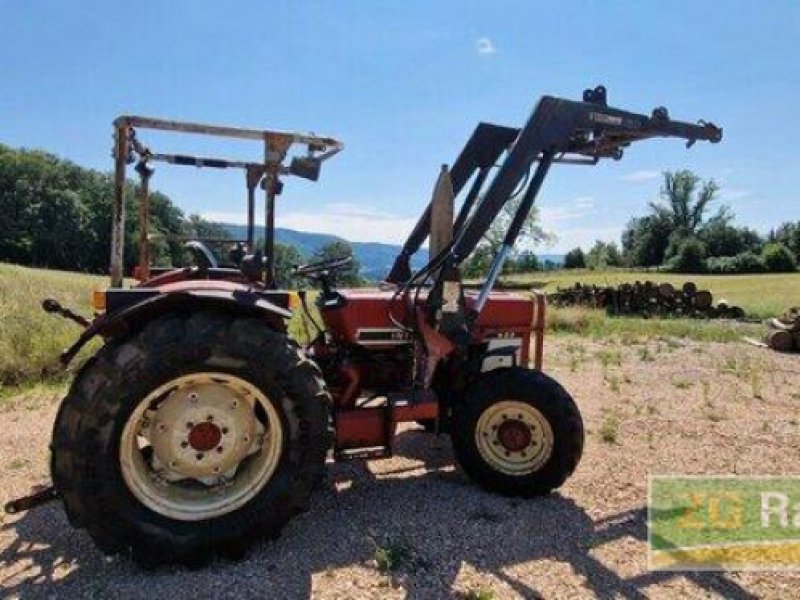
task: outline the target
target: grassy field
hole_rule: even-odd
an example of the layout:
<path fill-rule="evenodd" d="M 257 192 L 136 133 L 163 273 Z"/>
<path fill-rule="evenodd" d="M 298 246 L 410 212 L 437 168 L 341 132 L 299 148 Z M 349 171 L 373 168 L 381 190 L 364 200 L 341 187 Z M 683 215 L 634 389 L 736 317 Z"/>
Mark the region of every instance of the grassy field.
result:
<path fill-rule="evenodd" d="M 91 314 L 90 303 L 91 290 L 107 282 L 107 278 L 66 272 L 24 268 L 0 263 L 0 397 L 4 396 L 4 388 L 57 378 L 58 354 L 73 342 L 80 330 L 78 326 L 64 319 L 44 313 L 41 307 L 41 299 L 53 296 L 62 303 L 86 315 Z"/>
<path fill-rule="evenodd" d="M 688 281 L 694 281 L 700 289 L 706 289 L 712 292 L 715 303 L 724 299 L 730 304 L 737 305 L 743 308 L 748 316 L 759 319 L 778 315 L 791 306 L 800 305 L 800 272 L 793 273 L 744 275 L 695 275 L 619 270 L 593 271 L 586 270 L 564 270 L 505 277 L 504 281 L 519 283 L 528 283 L 547 292 L 553 292 L 559 287 L 569 287 L 578 282 L 587 284 L 612 285 L 628 282 L 651 280 L 659 283 L 666 282 L 679 286 Z"/>
<path fill-rule="evenodd" d="M 58 354 L 73 342 L 80 329 L 67 320 L 44 313 L 40 307 L 41 299 L 50 296 L 86 315 L 92 314 L 89 301 L 92 288 L 108 285 L 106 277 L 20 267 L 0 263 L 0 398 L 18 391 L 20 387 L 64 380 L 64 375 L 58 368 Z M 577 308 L 549 309 L 548 332 L 558 334 L 576 334 L 593 338 L 613 337 L 627 343 L 661 337 L 679 337 L 705 341 L 729 342 L 739 340 L 744 335 L 761 335 L 760 325 L 683 319 L 645 319 L 625 317 L 612 318 L 599 311 Z M 776 314 L 791 305 L 800 304 L 800 274 L 715 277 L 691 276 L 700 286 L 711 290 L 717 299 L 724 298 L 743 307 L 751 315 L 762 317 Z M 585 272 L 549 272 L 524 281 L 548 291 L 580 281 L 588 283 L 609 283 L 648 278 L 679 283 L 687 278 L 682 276 L 616 272 Z M 289 324 L 291 332 L 302 336 L 299 319 Z M 87 348 L 71 368 L 75 369 L 92 350 Z"/>

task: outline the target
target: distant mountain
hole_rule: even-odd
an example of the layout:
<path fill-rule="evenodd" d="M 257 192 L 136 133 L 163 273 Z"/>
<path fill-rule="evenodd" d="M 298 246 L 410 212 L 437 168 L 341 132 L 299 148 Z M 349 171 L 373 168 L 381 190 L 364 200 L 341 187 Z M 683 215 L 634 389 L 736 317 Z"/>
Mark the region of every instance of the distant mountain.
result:
<path fill-rule="evenodd" d="M 294 246 L 304 257 L 309 258 L 322 246 L 333 241 L 348 241 L 353 248 L 354 253 L 361 266 L 361 274 L 366 278 L 372 280 L 379 280 L 386 276 L 402 247 L 397 245 L 375 242 L 350 242 L 341 237 L 330 234 L 305 232 L 284 228 L 276 227 L 276 241 Z M 234 239 L 246 239 L 246 226 L 237 224 L 221 223 L 229 232 Z M 412 259 L 412 269 L 420 268 L 426 264 L 428 256 L 427 250 L 421 249 Z M 537 256 L 542 263 L 548 259 L 558 266 L 563 264 L 564 256 L 559 254 L 542 254 Z M 256 226 L 255 238 L 264 238 L 264 226 Z"/>
<path fill-rule="evenodd" d="M 305 232 L 284 228 L 276 227 L 276 241 L 294 246 L 304 257 L 309 258 L 324 245 L 333 241 L 348 241 L 353 248 L 354 254 L 361 266 L 361 273 L 366 279 L 379 280 L 386 276 L 401 249 L 400 245 L 395 245 L 376 242 L 350 242 L 341 237 L 330 234 Z M 247 233 L 245 225 L 221 223 L 234 239 L 246 239 Z M 423 249 L 412 258 L 412 268 L 421 268 L 427 261 L 427 251 Z M 264 238 L 264 226 L 255 226 L 255 238 Z"/>

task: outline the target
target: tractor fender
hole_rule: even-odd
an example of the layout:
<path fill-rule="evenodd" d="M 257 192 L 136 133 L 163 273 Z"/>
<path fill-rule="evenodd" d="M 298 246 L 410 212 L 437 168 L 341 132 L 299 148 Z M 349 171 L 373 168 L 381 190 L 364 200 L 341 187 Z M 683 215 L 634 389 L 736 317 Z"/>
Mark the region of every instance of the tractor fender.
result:
<path fill-rule="evenodd" d="M 111 338 L 129 334 L 153 319 L 171 312 L 187 312 L 199 310 L 211 310 L 265 318 L 276 331 L 285 331 L 285 320 L 292 316 L 292 312 L 271 302 L 258 293 L 249 289 L 193 289 L 178 292 L 160 293 L 155 290 L 153 295 L 115 312 L 102 314 L 95 318 L 79 337 L 76 342 L 61 354 L 60 359 L 63 366 L 67 366 L 75 356 L 90 340 L 99 335 L 105 338 Z"/>

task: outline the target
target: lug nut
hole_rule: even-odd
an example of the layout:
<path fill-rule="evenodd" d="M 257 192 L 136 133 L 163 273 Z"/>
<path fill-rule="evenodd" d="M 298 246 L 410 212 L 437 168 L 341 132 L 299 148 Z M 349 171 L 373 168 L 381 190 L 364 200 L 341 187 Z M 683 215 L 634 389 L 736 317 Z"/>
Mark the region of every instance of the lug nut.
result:
<path fill-rule="evenodd" d="M 213 421 L 213 415 L 208 415 L 207 417 L 207 421 Z"/>
<path fill-rule="evenodd" d="M 232 409 L 236 409 L 238 406 L 238 402 L 237 400 L 233 400 L 230 405 L 231 410 Z"/>
<path fill-rule="evenodd" d="M 204 456 L 204 454 L 202 453 L 197 453 L 196 455 L 196 459 L 198 460 L 202 460 Z"/>
<path fill-rule="evenodd" d="M 222 453 L 223 452 L 223 448 L 222 446 L 218 446 L 216 449 L 216 450 L 218 453 Z"/>
<path fill-rule="evenodd" d="M 186 424 L 186 428 L 189 429 L 193 428 L 194 427 L 194 423 L 192 422 L 187 422 Z"/>
<path fill-rule="evenodd" d="M 224 435 L 228 434 L 229 430 L 227 427 L 223 427 L 221 430 L 221 433 Z"/>
<path fill-rule="evenodd" d="M 187 448 L 189 444 L 188 441 L 184 441 L 180 444 L 182 448 Z"/>
<path fill-rule="evenodd" d="M 198 394 L 194 392 L 193 392 L 188 395 L 188 397 L 189 401 L 193 403 L 197 402 L 198 398 Z"/>
<path fill-rule="evenodd" d="M 249 436 L 244 436 L 243 438 L 243 442 L 245 443 L 249 443 L 250 441 L 250 440 Z"/>

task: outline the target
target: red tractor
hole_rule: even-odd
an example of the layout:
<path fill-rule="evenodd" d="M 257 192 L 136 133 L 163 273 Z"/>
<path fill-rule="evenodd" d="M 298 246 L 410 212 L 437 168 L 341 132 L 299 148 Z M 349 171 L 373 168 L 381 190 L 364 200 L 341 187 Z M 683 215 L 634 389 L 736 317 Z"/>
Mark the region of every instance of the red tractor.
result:
<path fill-rule="evenodd" d="M 287 176 L 317 180 L 321 163 L 343 147 L 336 139 L 130 117 L 115 120 L 116 191 L 111 258 L 111 287 L 94 295 L 96 316 L 90 321 L 48 299 L 44 309 L 77 320 L 85 330 L 61 358 L 65 366 L 90 339 L 100 335 L 106 342 L 78 372 L 56 418 L 52 443 L 52 488 L 6 505 L 14 513 L 51 498 L 60 498 L 73 525 L 85 528 L 105 554 L 128 553 L 141 563 L 200 563 L 212 555 L 238 556 L 252 540 L 276 534 L 292 516 L 307 507 L 313 489 L 323 477 L 330 450 L 334 461 L 389 456 L 399 423 L 420 422 L 429 429 L 450 434 L 457 462 L 475 482 L 494 493 L 533 498 L 559 487 L 577 467 L 583 449 L 584 433 L 580 412 L 567 390 L 541 371 L 544 303 L 543 297 L 491 291 L 547 173 L 553 163 L 597 164 L 603 158 L 619 159 L 630 142 L 659 136 L 719 142 L 723 132 L 711 123 L 690 124 L 671 120 L 663 107 L 648 116 L 608 107 L 604 87 L 585 91 L 582 102 L 543 96 L 522 129 L 480 123 L 450 170 L 443 169 L 432 200 L 379 289 L 336 289 L 336 273 L 347 266 L 347 258 L 296 267 L 296 275 L 316 283 L 316 319 L 305 294 L 276 290 L 273 257 L 275 200 Z M 242 170 L 246 172 L 249 224 L 246 254 L 235 267 L 221 267 L 201 241 L 188 242 L 196 266 L 157 271 L 150 266 L 148 247 L 148 182 L 155 162 Z M 143 128 L 256 140 L 264 144 L 264 159 L 254 163 L 151 152 L 137 137 Z M 505 204 L 514 197 L 519 206 L 483 285 L 473 292 L 461 284 L 459 269 Z M 126 165 L 135 162 L 139 177 L 140 260 L 134 287 L 123 287 L 124 188 Z M 286 323 L 297 303 L 317 330 L 305 347 L 288 336 Z M 253 221 L 256 188 L 260 185 L 266 196 L 266 252 L 255 252 Z M 430 261 L 414 273 L 409 259 L 430 235 Z M 454 216 L 453 200 L 466 190 L 459 212 Z M 299 145 L 305 152 L 289 160 L 289 150 Z"/>

